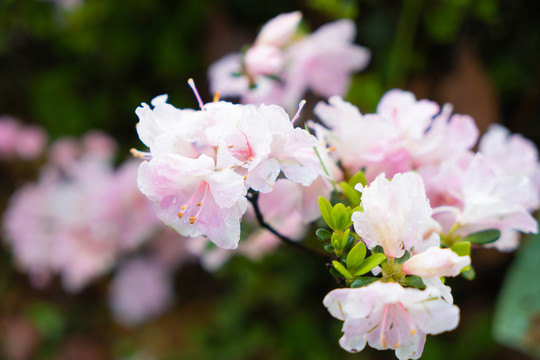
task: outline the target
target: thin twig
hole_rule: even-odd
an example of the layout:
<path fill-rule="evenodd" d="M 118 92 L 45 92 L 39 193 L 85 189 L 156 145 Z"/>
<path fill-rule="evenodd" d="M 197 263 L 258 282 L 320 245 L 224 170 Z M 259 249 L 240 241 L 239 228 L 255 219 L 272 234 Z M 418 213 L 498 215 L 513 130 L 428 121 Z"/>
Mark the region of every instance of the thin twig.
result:
<path fill-rule="evenodd" d="M 280 239 L 284 243 L 301 251 L 306 254 L 320 258 L 321 257 L 325 257 L 325 255 L 311 248 L 303 246 L 301 243 L 294 241 L 288 237 L 285 236 L 280 233 L 265 221 L 261 211 L 258 204 L 259 193 L 254 191 L 250 191 L 247 196 L 248 200 L 252 203 L 255 213 L 258 223 L 259 221 L 260 226 L 269 231 Z"/>

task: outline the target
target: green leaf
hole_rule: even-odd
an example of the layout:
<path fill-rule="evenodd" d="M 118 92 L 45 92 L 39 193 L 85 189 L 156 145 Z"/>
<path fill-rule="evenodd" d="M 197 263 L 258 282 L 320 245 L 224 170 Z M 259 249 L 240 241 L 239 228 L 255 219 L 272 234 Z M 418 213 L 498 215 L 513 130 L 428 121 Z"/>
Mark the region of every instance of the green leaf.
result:
<path fill-rule="evenodd" d="M 493 332 L 497 341 L 503 344 L 527 353 L 533 358 L 539 359 L 540 355 L 540 343 L 538 339 L 538 329 L 540 309 L 540 281 L 537 280 L 540 273 L 540 234 L 532 236 L 528 236 L 522 244 L 505 276 L 499 296 L 497 300 L 493 322 Z"/>
<path fill-rule="evenodd" d="M 351 247 L 355 244 L 356 240 L 354 236 L 351 233 L 348 237 L 347 242 L 345 248 L 346 249 L 350 248 Z"/>
<path fill-rule="evenodd" d="M 406 276 L 400 283 L 403 285 L 420 289 L 425 289 L 426 287 L 421 278 L 417 276 Z"/>
<path fill-rule="evenodd" d="M 350 286 L 352 288 L 357 288 L 365 286 L 370 284 L 380 279 L 376 278 L 377 277 L 360 277 L 354 280 L 353 280 Z"/>
<path fill-rule="evenodd" d="M 349 201 L 350 201 L 351 205 L 355 207 L 359 205 L 361 200 L 361 193 L 354 189 L 355 188 L 348 183 L 343 181 L 339 183 L 339 184 L 345 195 Z"/>
<path fill-rule="evenodd" d="M 322 216 L 325 221 L 329 227 L 335 230 L 334 222 L 333 222 L 331 214 L 332 210 L 332 206 L 330 202 L 325 198 L 321 196 L 319 196 L 318 201 L 319 208 Z"/>
<path fill-rule="evenodd" d="M 384 254 L 384 248 L 383 250 L 382 246 L 378 245 L 376 246 L 372 249 L 371 250 L 372 253 L 379 253 Z"/>
<path fill-rule="evenodd" d="M 382 263 L 386 258 L 387 257 L 383 254 L 379 253 L 375 253 L 369 257 L 364 260 L 358 268 L 355 273 L 355 276 L 359 276 L 364 274 L 370 271 L 375 267 Z"/>
<path fill-rule="evenodd" d="M 467 241 L 462 241 L 455 243 L 451 248 L 452 252 L 453 251 L 460 256 L 469 256 L 471 252 L 471 243 Z"/>
<path fill-rule="evenodd" d="M 316 230 L 316 235 L 319 240 L 324 241 L 331 239 L 332 233 L 326 229 L 320 228 Z"/>
<path fill-rule="evenodd" d="M 397 264 L 402 264 L 410 258 L 410 252 L 406 251 L 405 250 L 405 254 L 401 257 L 397 259 L 395 259 L 394 263 Z"/>
<path fill-rule="evenodd" d="M 347 256 L 347 266 L 351 271 L 355 272 L 360 265 L 361 265 L 365 258 L 367 250 L 365 245 L 363 241 L 359 241 L 350 251 Z"/>
<path fill-rule="evenodd" d="M 474 268 L 472 266 L 468 266 L 464 268 L 461 271 L 460 275 L 466 279 L 469 280 L 474 280 L 474 279 L 476 275 Z"/>
<path fill-rule="evenodd" d="M 27 312 L 29 317 L 39 330 L 46 338 L 53 339 L 59 338 L 63 332 L 65 327 L 65 322 L 60 311 L 55 305 L 43 302 L 34 302 L 28 307 Z"/>
<path fill-rule="evenodd" d="M 341 238 L 338 234 L 334 232 L 331 237 L 331 243 L 332 247 L 338 250 L 342 250 L 342 243 Z"/>
<path fill-rule="evenodd" d="M 349 184 L 354 188 L 355 185 L 359 183 L 366 187 L 367 184 L 367 180 L 365 176 L 365 173 L 361 170 L 360 170 L 349 179 Z"/>
<path fill-rule="evenodd" d="M 334 249 L 331 243 L 325 243 L 323 246 L 324 250 L 330 253 L 334 253 Z"/>
<path fill-rule="evenodd" d="M 331 212 L 331 216 L 334 226 L 334 231 L 344 230 L 348 228 L 352 223 L 350 219 L 351 215 L 350 208 L 345 207 L 345 205 L 341 203 L 337 203 L 333 208 Z"/>
<path fill-rule="evenodd" d="M 346 229 L 343 234 L 341 240 L 341 245 L 342 249 L 346 249 L 349 242 L 350 233 L 350 229 Z"/>
<path fill-rule="evenodd" d="M 347 279 L 353 279 L 353 277 L 351 273 L 340 263 L 337 261 L 333 261 L 332 263 L 335 269 L 340 273 Z"/>
<path fill-rule="evenodd" d="M 493 242 L 499 239 L 501 235 L 501 231 L 494 229 L 489 229 L 491 230 L 486 230 L 474 233 L 469 235 L 462 239 L 462 241 L 468 241 L 471 243 L 481 245 L 488 244 Z"/>

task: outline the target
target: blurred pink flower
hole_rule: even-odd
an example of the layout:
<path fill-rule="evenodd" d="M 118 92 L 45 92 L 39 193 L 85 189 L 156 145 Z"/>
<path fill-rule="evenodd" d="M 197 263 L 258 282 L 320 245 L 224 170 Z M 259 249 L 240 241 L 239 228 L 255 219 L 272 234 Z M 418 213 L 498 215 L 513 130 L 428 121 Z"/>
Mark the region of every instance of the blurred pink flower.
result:
<path fill-rule="evenodd" d="M 47 139 L 47 135 L 41 127 L 36 125 L 23 125 L 15 118 L 8 116 L 0 116 L 0 158 L 11 159 L 18 157 L 28 161 L 41 155 L 46 145 Z"/>
<path fill-rule="evenodd" d="M 17 263 L 35 279 L 41 279 L 41 286 L 45 284 L 50 274 L 60 274 L 65 288 L 69 291 L 78 291 L 90 281 L 110 269 L 119 255 L 137 247 L 152 235 L 158 222 L 153 204 L 143 197 L 138 190 L 136 180 L 138 162 L 134 160 L 125 163 L 117 170 L 113 170 L 111 156 L 103 157 L 103 148 L 86 148 L 73 140 L 62 140 L 53 147 L 52 161 L 43 168 L 37 183 L 26 185 L 14 194 L 3 219 L 7 240 L 12 247 Z"/>
<path fill-rule="evenodd" d="M 158 263 L 150 259 L 138 258 L 121 265 L 113 278 L 109 294 L 109 305 L 116 320 L 121 324 L 127 327 L 134 327 L 144 322 L 157 317 L 163 313 L 171 303 L 173 295 L 170 274 Z"/>
<path fill-rule="evenodd" d="M 365 68 L 370 58 L 370 52 L 366 48 L 353 44 L 356 29 L 353 21 L 343 20 L 325 25 L 310 35 L 298 36 L 297 29 L 302 16 L 300 11 L 277 16 L 264 25 L 254 43 L 244 54 L 230 54 L 213 64 L 208 71 L 212 91 L 227 97 L 240 97 L 243 103 L 262 104 L 276 104 L 282 106 L 288 111 L 293 111 L 309 89 L 320 96 L 344 95 L 350 84 L 351 74 Z"/>

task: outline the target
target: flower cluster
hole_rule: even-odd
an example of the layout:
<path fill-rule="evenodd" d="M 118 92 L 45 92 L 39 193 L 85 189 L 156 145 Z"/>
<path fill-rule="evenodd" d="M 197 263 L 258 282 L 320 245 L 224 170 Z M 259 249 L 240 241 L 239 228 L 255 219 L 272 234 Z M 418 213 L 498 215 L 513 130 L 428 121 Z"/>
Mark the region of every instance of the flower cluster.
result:
<path fill-rule="evenodd" d="M 319 144 L 318 140 L 304 129 L 293 127 L 293 121 L 281 107 L 273 105 L 269 106 L 237 105 L 222 101 L 204 104 L 200 103 L 201 110 L 178 109 L 167 103 L 167 96 L 159 96 L 152 101 L 153 109 L 144 103 L 136 112 L 139 118 L 137 130 L 141 139 L 150 149 L 149 153 L 133 152 L 146 159 L 139 168 L 138 182 L 140 190 L 150 199 L 158 204 L 158 215 L 162 221 L 183 235 L 193 237 L 204 235 L 219 247 L 227 249 L 237 248 L 240 237 L 240 221 L 247 208 L 246 194 L 249 189 L 266 194 L 272 190 L 280 174 L 292 182 L 307 186 L 322 174 L 322 168 L 315 149 Z"/>
<path fill-rule="evenodd" d="M 452 107 L 448 104 L 441 108 L 434 102 L 427 100 L 416 100 L 412 93 L 400 90 L 391 90 L 382 97 L 375 114 L 361 114 L 358 108 L 338 97 L 331 97 L 327 103 L 319 103 L 315 109 L 316 115 L 321 119 L 322 125 L 316 124 L 317 131 L 335 150 L 332 154 L 349 175 L 363 168 L 368 179 L 372 180 L 383 172 L 386 176 L 413 170 L 422 176 L 431 205 L 434 209 L 435 217 L 443 228 L 444 241 L 451 246 L 455 239 L 483 230 L 496 229 L 503 233 L 498 241 L 491 245 L 500 249 L 511 250 L 517 246 L 517 231 L 529 233 L 537 231 L 537 224 L 529 212 L 539 207 L 538 180 L 540 166 L 536 149 L 531 142 L 518 135 L 511 135 L 501 126 L 494 126 L 482 137 L 477 154 L 472 151 L 478 139 L 478 131 L 472 118 L 466 115 L 452 114 Z"/>
<path fill-rule="evenodd" d="M 57 141 L 51 149 L 50 162 L 43 169 L 37 182 L 25 186 L 14 194 L 4 217 L 4 225 L 7 240 L 12 248 L 19 266 L 30 274 L 35 285 L 45 285 L 52 274 L 60 274 L 65 288 L 70 291 L 78 291 L 91 280 L 109 270 L 118 256 L 137 247 L 154 233 L 158 224 L 153 204 L 139 193 L 135 179 L 139 162 L 133 160 L 125 163 L 118 169 L 114 169 L 112 163 L 115 145 L 112 139 L 102 133 L 90 133 L 79 142 L 68 138 Z"/>
<path fill-rule="evenodd" d="M 518 246 L 519 232 L 536 233 L 539 225 L 529 212 L 538 208 L 538 172 L 540 167 L 536 150 L 532 143 L 518 135 L 511 135 L 503 126 L 494 126 L 481 138 L 478 153 L 472 151 L 479 134 L 471 117 L 453 114 L 450 104 L 441 108 L 429 100 L 418 100 L 409 92 L 393 89 L 383 96 L 375 114 L 362 115 L 355 106 L 337 97 L 316 106 L 315 111 L 323 123 L 313 125 L 328 144 L 334 147 L 333 158 L 348 175 L 348 180 L 338 183 L 349 207 L 339 202 L 334 207 L 322 197 L 319 203 L 323 217 L 333 233 L 320 229 L 317 234 L 322 241 L 329 241 L 329 250 L 338 258 L 333 263 L 333 273 L 352 288 L 331 291 L 323 301 L 333 316 L 344 321 L 341 347 L 352 352 L 361 351 L 367 344 L 377 349 L 394 349 L 399 359 L 420 358 L 427 334 L 436 334 L 454 329 L 459 322 L 459 309 L 454 305 L 451 290 L 441 279 L 450 276 L 474 277 L 470 256 L 471 245 L 493 246 L 501 250 L 511 250 Z M 365 258 L 367 250 L 371 250 L 371 256 Z M 365 276 L 370 270 L 375 276 Z"/>
<path fill-rule="evenodd" d="M 350 20 L 341 20 L 323 26 L 310 35 L 301 34 L 298 28 L 302 17 L 299 11 L 276 16 L 263 26 L 253 45 L 250 46 L 244 54 L 239 53 L 229 54 L 211 66 L 209 70 L 212 91 L 227 97 L 239 97 L 245 103 L 260 104 L 264 103 L 280 105 L 291 112 L 309 89 L 316 94 L 325 98 L 334 95 L 344 95 L 350 84 L 350 74 L 365 68 L 370 58 L 370 52 L 365 48 L 352 43 L 355 36 L 355 24 Z"/>

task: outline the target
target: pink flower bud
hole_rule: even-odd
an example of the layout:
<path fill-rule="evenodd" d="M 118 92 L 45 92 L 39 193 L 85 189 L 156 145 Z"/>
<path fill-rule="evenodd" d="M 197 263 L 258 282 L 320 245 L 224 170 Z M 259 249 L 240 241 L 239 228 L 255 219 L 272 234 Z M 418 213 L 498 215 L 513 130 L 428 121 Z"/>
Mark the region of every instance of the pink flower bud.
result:
<path fill-rule="evenodd" d="M 279 15 L 267 22 L 262 28 L 254 43 L 258 44 L 265 44 L 279 47 L 285 45 L 294 35 L 302 17 L 302 13 L 298 11 Z"/>
<path fill-rule="evenodd" d="M 270 45 L 263 45 L 265 44 L 252 47 L 247 51 L 244 60 L 247 71 L 251 76 L 264 75 L 277 75 L 281 70 L 284 63 L 284 58 L 281 50 L 277 47 Z"/>
<path fill-rule="evenodd" d="M 470 265 L 471 261 L 469 256 L 460 256 L 451 250 L 449 249 L 443 249 L 436 247 L 431 247 L 424 251 L 413 256 L 402 265 L 402 270 L 409 275 L 416 275 L 422 277 L 432 277 L 457 276 L 463 268 Z"/>

